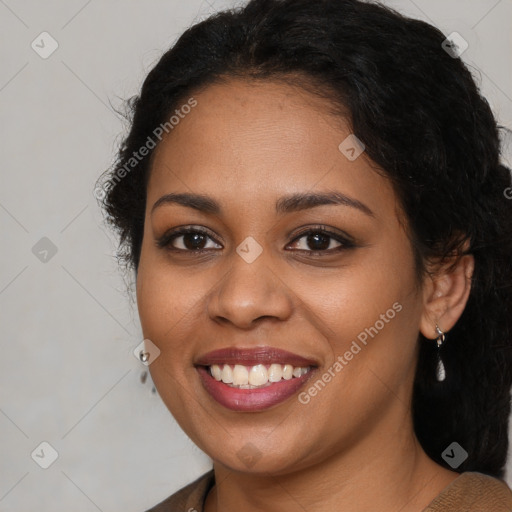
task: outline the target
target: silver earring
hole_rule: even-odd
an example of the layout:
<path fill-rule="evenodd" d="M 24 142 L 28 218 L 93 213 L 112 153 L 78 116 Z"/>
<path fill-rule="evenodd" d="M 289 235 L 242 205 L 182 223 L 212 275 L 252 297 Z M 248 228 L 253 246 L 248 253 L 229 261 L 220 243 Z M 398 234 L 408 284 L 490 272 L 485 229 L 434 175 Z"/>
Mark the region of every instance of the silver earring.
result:
<path fill-rule="evenodd" d="M 436 323 L 436 330 L 437 336 L 436 340 L 437 346 L 437 360 L 436 377 L 438 382 L 444 381 L 446 377 L 446 373 L 444 365 L 440 355 L 440 346 L 444 343 L 445 339 L 445 333 L 439 328 Z"/>
<path fill-rule="evenodd" d="M 144 363 L 146 363 L 149 359 L 150 355 L 149 353 L 144 351 L 145 350 L 141 350 L 139 354 L 139 359 Z"/>

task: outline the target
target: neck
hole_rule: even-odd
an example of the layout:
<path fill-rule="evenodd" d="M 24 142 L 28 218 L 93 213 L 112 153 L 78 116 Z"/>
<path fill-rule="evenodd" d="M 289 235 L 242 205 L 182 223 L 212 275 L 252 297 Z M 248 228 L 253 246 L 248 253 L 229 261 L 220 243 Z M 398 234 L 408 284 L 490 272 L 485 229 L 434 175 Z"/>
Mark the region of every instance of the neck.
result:
<path fill-rule="evenodd" d="M 205 512 L 221 512 L 276 510 L 283 512 L 296 512 L 301 509 L 310 512 L 333 510 L 341 512 L 374 512 L 377 503 L 380 512 L 403 510 L 410 512 L 420 512 L 449 484 L 459 475 L 455 472 L 449 471 L 434 463 L 424 452 L 415 436 L 410 416 L 404 416 L 404 421 L 396 428 L 396 417 L 394 422 L 395 428 L 386 430 L 390 433 L 383 436 L 381 429 L 372 436 L 367 436 L 347 450 L 341 450 L 330 457 L 299 471 L 282 474 L 260 474 L 235 472 L 219 463 L 214 463 L 216 485 L 208 495 Z"/>

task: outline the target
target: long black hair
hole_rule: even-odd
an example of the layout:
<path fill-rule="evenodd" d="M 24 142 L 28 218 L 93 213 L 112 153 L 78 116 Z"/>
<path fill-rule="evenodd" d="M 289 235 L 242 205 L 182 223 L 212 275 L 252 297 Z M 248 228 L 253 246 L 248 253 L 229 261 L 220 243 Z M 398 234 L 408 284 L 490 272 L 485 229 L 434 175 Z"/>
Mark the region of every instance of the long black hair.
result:
<path fill-rule="evenodd" d="M 143 234 L 146 191 L 152 149 L 134 165 L 133 156 L 187 98 L 209 84 L 235 77 L 266 80 L 285 80 L 326 98 L 349 121 L 353 133 L 364 143 L 367 155 L 382 169 L 391 182 L 404 210 L 419 277 L 425 275 L 427 263 L 466 253 L 474 254 L 475 267 L 470 296 L 461 318 L 447 336 L 442 355 L 448 376 L 444 382 L 435 381 L 436 347 L 419 333 L 420 349 L 412 402 L 415 432 L 428 456 L 448 468 L 441 454 L 454 440 L 468 452 L 468 457 L 455 471 L 476 471 L 503 478 L 508 446 L 508 420 L 510 411 L 512 316 L 512 196 L 510 170 L 500 163 L 499 128 L 486 100 L 481 95 L 469 70 L 459 58 L 444 49 L 446 36 L 428 23 L 408 18 L 380 4 L 353 0 L 253 0 L 243 7 L 218 13 L 188 29 L 162 57 L 146 78 L 139 96 L 131 99 L 131 130 L 121 146 L 115 163 L 97 182 L 107 220 L 120 236 L 119 261 L 137 271 Z"/>

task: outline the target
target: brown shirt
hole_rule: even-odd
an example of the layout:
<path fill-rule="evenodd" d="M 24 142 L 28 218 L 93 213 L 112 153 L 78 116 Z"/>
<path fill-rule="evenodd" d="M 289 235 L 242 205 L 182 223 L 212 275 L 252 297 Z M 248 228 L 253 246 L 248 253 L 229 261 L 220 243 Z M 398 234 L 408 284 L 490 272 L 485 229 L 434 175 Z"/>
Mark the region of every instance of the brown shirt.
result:
<path fill-rule="evenodd" d="M 512 512 L 512 492 L 503 481 L 477 472 L 465 472 L 458 477 L 441 492 L 422 512 Z M 146 512 L 204 512 L 204 502 L 209 491 L 215 485 L 213 469 Z"/>

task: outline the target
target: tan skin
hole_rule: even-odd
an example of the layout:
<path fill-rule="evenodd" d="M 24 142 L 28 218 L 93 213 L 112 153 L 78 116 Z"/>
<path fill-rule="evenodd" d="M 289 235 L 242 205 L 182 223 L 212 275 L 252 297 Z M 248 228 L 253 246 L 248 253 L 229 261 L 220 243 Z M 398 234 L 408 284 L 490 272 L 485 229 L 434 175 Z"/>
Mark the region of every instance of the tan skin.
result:
<path fill-rule="evenodd" d="M 351 163 L 337 147 L 351 133 L 347 124 L 330 113 L 327 103 L 307 92 L 280 82 L 231 80 L 194 93 L 197 105 L 155 149 L 148 188 L 145 228 L 137 280 L 137 300 L 144 337 L 153 341 L 162 352 L 149 368 L 163 401 L 190 438 L 213 459 L 216 484 L 206 499 L 206 511 L 322 511 L 375 512 L 415 511 L 419 512 L 459 475 L 434 463 L 420 447 L 413 430 L 410 406 L 419 332 L 433 341 L 436 323 L 447 333 L 462 315 L 470 290 L 473 256 L 464 256 L 452 272 L 442 266 L 433 277 L 416 278 L 412 249 L 404 229 L 397 198 L 388 180 L 377 173 L 365 153 Z M 201 354 L 227 347 L 274 346 L 317 361 L 315 380 L 322 375 L 364 329 L 374 324 L 396 301 L 404 307 L 324 389 L 304 405 L 295 396 L 261 412 L 235 412 L 220 405 L 204 389 L 193 364 Z M 331 204 L 280 214 L 275 212 L 275 201 L 288 193 L 338 191 L 367 205 L 373 216 L 349 205 Z M 171 192 L 204 194 L 219 202 L 220 213 L 206 213 L 178 204 L 164 204 L 152 211 L 155 201 Z M 327 238 L 328 254 L 310 255 L 318 247 L 299 234 L 310 226 L 350 235 L 356 247 L 331 250 L 342 245 L 335 238 Z M 201 244 L 192 244 L 179 235 L 172 243 L 176 251 L 156 246 L 156 240 L 172 228 L 190 225 L 210 231 Z M 236 247 L 249 235 L 262 246 L 263 253 L 250 265 L 236 253 Z M 250 443 L 258 449 L 259 459 L 250 467 L 236 454 Z M 198 256 L 192 252 L 197 245 L 210 251 Z"/>

